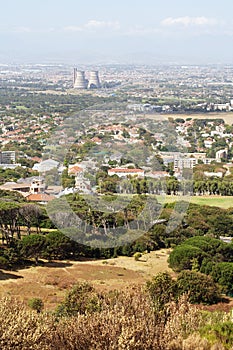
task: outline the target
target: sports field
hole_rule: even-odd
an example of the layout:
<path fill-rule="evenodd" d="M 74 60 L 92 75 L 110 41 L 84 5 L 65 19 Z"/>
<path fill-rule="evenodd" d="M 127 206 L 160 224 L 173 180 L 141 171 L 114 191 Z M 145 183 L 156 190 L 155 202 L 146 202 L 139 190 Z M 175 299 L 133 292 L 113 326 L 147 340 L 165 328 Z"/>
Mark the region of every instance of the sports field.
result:
<path fill-rule="evenodd" d="M 233 123 L 233 113 L 229 112 L 224 113 L 220 113 L 216 112 L 217 113 L 199 113 L 194 114 L 190 113 L 191 114 L 161 114 L 163 115 L 157 114 L 147 115 L 147 118 L 157 120 L 166 120 L 169 118 L 175 119 L 177 118 L 181 118 L 185 120 L 188 118 L 197 119 L 222 119 L 224 120 L 226 124 L 232 125 Z"/>
<path fill-rule="evenodd" d="M 190 197 L 166 196 L 164 200 L 165 203 L 170 203 L 182 200 L 187 200 L 194 204 L 203 205 L 214 206 L 226 209 L 233 207 L 233 197 L 231 196 L 194 196 Z"/>

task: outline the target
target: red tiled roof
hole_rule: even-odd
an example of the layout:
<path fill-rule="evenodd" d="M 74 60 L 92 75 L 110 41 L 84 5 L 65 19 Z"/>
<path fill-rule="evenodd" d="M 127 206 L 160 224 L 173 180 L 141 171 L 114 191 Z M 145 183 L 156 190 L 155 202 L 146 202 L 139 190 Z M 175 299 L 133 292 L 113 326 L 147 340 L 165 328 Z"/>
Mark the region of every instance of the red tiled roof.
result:
<path fill-rule="evenodd" d="M 68 171 L 68 173 L 73 173 L 82 172 L 83 170 L 84 169 L 78 166 L 75 166 L 71 167 Z"/>
<path fill-rule="evenodd" d="M 49 195 L 45 193 L 40 193 L 36 194 L 31 194 L 25 198 L 29 201 L 42 202 L 47 202 L 52 200 L 56 198 L 55 197 L 51 195 Z"/>
<path fill-rule="evenodd" d="M 144 173 L 144 170 L 140 169 L 135 169 L 119 168 L 113 168 L 108 170 L 110 171 L 108 172 L 112 172 L 117 173 L 115 172 L 122 173 L 135 173 L 140 172 Z"/>

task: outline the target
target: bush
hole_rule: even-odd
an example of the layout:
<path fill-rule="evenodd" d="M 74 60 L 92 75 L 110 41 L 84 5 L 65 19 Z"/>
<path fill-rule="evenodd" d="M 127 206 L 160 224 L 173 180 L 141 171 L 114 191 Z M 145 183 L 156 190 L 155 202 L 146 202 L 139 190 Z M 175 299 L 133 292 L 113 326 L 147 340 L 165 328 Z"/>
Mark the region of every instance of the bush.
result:
<path fill-rule="evenodd" d="M 190 245 L 183 244 L 181 245 L 176 247 L 171 253 L 168 260 L 169 264 L 171 268 L 178 272 L 184 270 L 192 269 L 193 259 L 197 259 L 199 266 L 201 265 L 203 259 L 207 256 L 205 252 L 203 252 L 200 248 Z"/>
<path fill-rule="evenodd" d="M 138 260 L 142 257 L 142 253 L 138 252 L 136 252 L 136 254 L 135 252 L 133 256 L 135 260 L 136 261 L 140 261 Z"/>
<path fill-rule="evenodd" d="M 232 328 L 233 330 L 233 325 L 231 321 L 227 321 L 225 322 L 219 322 L 213 325 L 208 325 L 202 329 L 201 330 L 200 332 L 202 336 L 209 340 L 212 344 L 217 343 L 224 345 L 224 349 L 232 349 L 233 343 L 233 335 Z"/>
<path fill-rule="evenodd" d="M 76 284 L 76 285 L 70 290 L 66 296 L 65 300 L 58 306 L 56 312 L 58 316 L 68 316 L 80 314 L 92 313 L 101 309 L 101 299 L 99 294 L 95 290 L 93 286 L 86 282 Z"/>
<path fill-rule="evenodd" d="M 29 300 L 28 303 L 29 307 L 33 310 L 37 311 L 37 313 L 40 313 L 42 310 L 44 306 L 43 301 L 39 298 L 33 298 Z"/>
<path fill-rule="evenodd" d="M 177 285 L 180 296 L 181 295 L 188 292 L 189 297 L 189 301 L 196 304 L 201 303 L 208 304 L 212 304 L 216 303 L 220 301 L 220 290 L 217 284 L 215 284 L 213 280 L 210 276 L 206 276 L 206 275 L 199 272 L 191 271 L 182 271 L 178 276 L 177 281 Z"/>
<path fill-rule="evenodd" d="M 10 265 L 8 259 L 4 258 L 6 257 L 0 256 L 0 269 L 7 269 Z"/>
<path fill-rule="evenodd" d="M 154 303 L 157 308 L 164 308 L 165 304 L 166 304 L 175 298 L 177 294 L 176 282 L 174 281 L 168 272 L 163 272 L 165 273 L 160 273 L 153 277 L 152 280 L 147 282 L 146 287 Z"/>
<path fill-rule="evenodd" d="M 222 286 L 225 293 L 231 295 L 229 296 L 233 296 L 233 263 L 224 262 L 220 262 L 222 263 L 215 264 L 212 269 L 211 276 L 213 277 L 214 281 L 218 283 Z"/>

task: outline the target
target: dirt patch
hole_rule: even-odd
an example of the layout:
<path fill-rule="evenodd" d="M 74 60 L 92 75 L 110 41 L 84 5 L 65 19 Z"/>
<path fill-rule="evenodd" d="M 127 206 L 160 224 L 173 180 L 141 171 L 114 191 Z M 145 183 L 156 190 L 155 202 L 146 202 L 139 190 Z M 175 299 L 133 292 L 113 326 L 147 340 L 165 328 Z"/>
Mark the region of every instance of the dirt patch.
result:
<path fill-rule="evenodd" d="M 39 297 L 44 301 L 46 309 L 54 309 L 59 302 L 64 298 L 66 291 L 79 281 L 88 281 L 94 285 L 97 290 L 103 290 L 124 289 L 134 284 L 142 284 L 152 276 L 159 272 L 167 271 L 172 272 L 168 267 L 167 260 L 169 251 L 165 250 L 160 250 L 162 251 L 145 254 L 136 262 L 134 258 L 126 257 L 119 257 L 115 259 L 79 262 L 75 261 L 46 263 L 45 266 L 37 266 L 12 272 L 4 271 L 0 274 L 0 296 L 5 296 L 10 295 L 18 298 L 26 302 L 33 297 Z"/>

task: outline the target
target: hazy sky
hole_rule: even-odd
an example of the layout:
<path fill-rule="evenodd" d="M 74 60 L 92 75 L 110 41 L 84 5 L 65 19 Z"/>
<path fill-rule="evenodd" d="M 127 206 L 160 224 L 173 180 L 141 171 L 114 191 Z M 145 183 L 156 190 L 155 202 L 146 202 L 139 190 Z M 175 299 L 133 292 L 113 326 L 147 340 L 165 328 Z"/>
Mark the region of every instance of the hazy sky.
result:
<path fill-rule="evenodd" d="M 24 60 L 37 62 L 41 61 L 52 60 L 63 62 L 88 62 L 103 63 L 122 62 L 135 63 L 139 62 L 152 63 L 164 62 L 193 63 L 233 63 L 233 0 L 133 0 L 83 0 L 0 0 L 1 5 L 0 12 L 0 62 L 5 61 L 15 62 Z"/>

